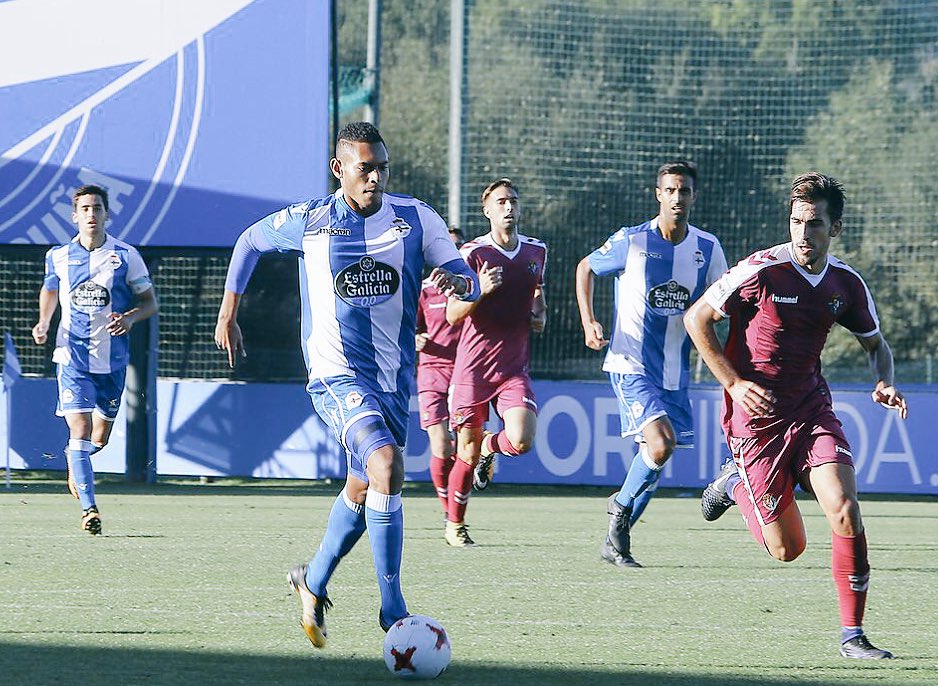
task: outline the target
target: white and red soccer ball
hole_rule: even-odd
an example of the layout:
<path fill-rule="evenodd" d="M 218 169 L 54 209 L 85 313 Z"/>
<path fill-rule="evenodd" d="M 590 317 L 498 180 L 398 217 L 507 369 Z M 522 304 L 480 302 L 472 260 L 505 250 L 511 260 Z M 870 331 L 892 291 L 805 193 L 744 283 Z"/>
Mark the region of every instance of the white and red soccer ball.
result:
<path fill-rule="evenodd" d="M 449 664 L 451 657 L 451 643 L 445 630 L 435 619 L 422 615 L 410 615 L 396 622 L 387 632 L 384 643 L 384 660 L 390 672 L 396 676 L 404 679 L 419 680 L 433 679 L 443 672 Z"/>

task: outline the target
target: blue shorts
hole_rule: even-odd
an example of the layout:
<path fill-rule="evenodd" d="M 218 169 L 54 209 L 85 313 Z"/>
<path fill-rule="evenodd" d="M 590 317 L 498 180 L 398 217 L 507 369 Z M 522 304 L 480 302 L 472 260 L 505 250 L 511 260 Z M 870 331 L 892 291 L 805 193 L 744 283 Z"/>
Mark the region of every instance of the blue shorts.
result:
<path fill-rule="evenodd" d="M 667 416 L 674 428 L 678 447 L 693 447 L 695 437 L 692 412 L 687 389 L 671 391 L 661 389 L 641 375 L 627 375 L 611 373 L 610 380 L 619 403 L 622 437 L 636 436 L 636 442 L 642 442 L 641 434 L 646 426 L 659 417 Z"/>
<path fill-rule="evenodd" d="M 365 468 L 368 457 L 379 448 L 393 444 L 403 447 L 406 440 L 409 418 L 409 389 L 391 393 L 378 390 L 354 377 L 341 376 L 315 380 L 309 383 L 307 389 L 317 414 L 330 426 L 346 452 L 348 473 L 363 481 L 368 482 Z"/>
<path fill-rule="evenodd" d="M 110 373 L 94 373 L 78 370 L 69 365 L 59 364 L 57 369 L 58 395 L 56 414 L 61 417 L 68 413 L 82 413 L 95 411 L 108 421 L 113 421 L 117 416 L 124 387 L 126 367 Z"/>

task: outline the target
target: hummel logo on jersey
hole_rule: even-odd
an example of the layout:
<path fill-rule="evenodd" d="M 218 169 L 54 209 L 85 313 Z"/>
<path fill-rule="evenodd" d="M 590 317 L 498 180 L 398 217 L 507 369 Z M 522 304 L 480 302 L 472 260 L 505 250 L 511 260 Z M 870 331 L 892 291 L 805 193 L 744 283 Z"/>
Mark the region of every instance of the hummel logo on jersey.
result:
<path fill-rule="evenodd" d="M 773 302 L 785 304 L 798 304 L 798 296 L 782 296 L 773 294 L 771 299 Z"/>

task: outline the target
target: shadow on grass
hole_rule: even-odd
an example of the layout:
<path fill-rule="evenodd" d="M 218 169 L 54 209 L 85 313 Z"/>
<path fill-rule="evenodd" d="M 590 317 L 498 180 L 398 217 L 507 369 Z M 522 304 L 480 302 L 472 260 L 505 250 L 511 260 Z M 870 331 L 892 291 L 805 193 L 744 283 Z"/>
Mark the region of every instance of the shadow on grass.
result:
<path fill-rule="evenodd" d="M 4 683 L 37 686 L 81 683 L 128 686 L 139 684 L 154 686 L 186 684 L 265 685 L 269 686 L 307 684 L 336 686 L 401 682 L 387 672 L 383 663 L 377 658 L 352 659 L 330 657 L 325 653 L 299 657 L 180 651 L 142 648 L 114 648 L 21 644 L 0 641 L 0 669 Z M 677 673 L 606 666 L 593 670 L 576 666 L 561 668 L 554 666 L 534 667 L 492 666 L 459 664 L 458 659 L 435 683 L 464 686 L 509 684 L 516 686 L 588 685 L 647 686 L 687 685 L 702 686 L 789 686 L 792 679 L 768 678 L 762 674 L 747 676 L 720 674 Z M 830 680 L 811 680 L 815 686 L 843 686 L 847 671 L 855 671 L 846 668 L 833 670 Z M 160 640 L 157 631 L 152 640 Z M 574 650 L 570 660 L 577 660 Z"/>

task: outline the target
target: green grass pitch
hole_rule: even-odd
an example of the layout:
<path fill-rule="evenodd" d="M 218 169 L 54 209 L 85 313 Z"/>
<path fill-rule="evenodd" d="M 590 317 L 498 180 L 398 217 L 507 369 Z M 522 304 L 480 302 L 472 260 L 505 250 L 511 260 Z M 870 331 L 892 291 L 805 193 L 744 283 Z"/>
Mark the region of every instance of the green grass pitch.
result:
<path fill-rule="evenodd" d="M 838 611 L 829 569 L 830 542 L 825 523 L 815 503 L 803 500 L 809 548 L 794 564 L 775 563 L 750 539 L 736 511 L 709 525 L 700 518 L 697 493 L 670 491 L 658 495 L 633 533 L 633 552 L 646 568 L 619 570 L 598 561 L 598 547 L 606 527 L 605 496 L 613 489 L 496 486 L 472 499 L 467 519 L 479 548 L 459 551 L 445 546 L 441 511 L 428 484 L 408 484 L 405 490 L 406 537 L 403 579 L 410 610 L 435 617 L 450 631 L 454 661 L 437 683 L 494 686 L 677 684 L 708 686 L 898 684 L 938 685 L 938 499 L 866 498 L 862 502 L 874 566 L 865 625 L 873 643 L 896 652 L 899 659 L 874 663 L 844 660 L 837 655 Z M 315 652 L 298 626 L 299 606 L 284 581 L 287 569 L 313 554 L 339 484 L 225 481 L 207 485 L 185 480 L 137 487 L 106 479 L 97 487 L 105 534 L 94 539 L 78 529 L 79 505 L 65 492 L 63 481 L 18 474 L 11 490 L 0 490 L 0 683 L 14 685 L 335 684 L 398 683 L 382 665 L 376 581 L 365 539 L 340 566 L 329 589 L 336 606 L 328 616 L 329 646 Z"/>

